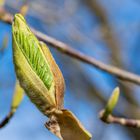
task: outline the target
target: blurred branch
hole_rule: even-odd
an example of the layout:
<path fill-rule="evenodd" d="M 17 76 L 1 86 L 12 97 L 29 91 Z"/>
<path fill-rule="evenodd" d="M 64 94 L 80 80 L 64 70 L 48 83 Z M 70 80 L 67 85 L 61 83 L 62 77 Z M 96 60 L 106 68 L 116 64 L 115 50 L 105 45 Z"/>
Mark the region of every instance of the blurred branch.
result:
<path fill-rule="evenodd" d="M 48 44 L 57 49 L 65 54 L 66 54 L 81 61 L 91 65 L 99 69 L 115 76 L 119 79 L 127 81 L 140 85 L 140 76 L 137 75 L 126 71 L 118 68 L 117 67 L 105 64 L 95 59 L 80 52 L 74 49 L 68 45 L 47 35 L 36 30 L 32 28 L 31 29 L 39 39 L 43 41 Z M 13 16 L 9 13 L 4 10 L 5 9 L 0 8 L 0 20 L 1 20 L 7 23 L 11 24 L 12 22 Z"/>
<path fill-rule="evenodd" d="M 107 123 L 115 123 L 120 124 L 125 126 L 134 127 L 140 128 L 140 120 L 133 119 L 129 119 L 117 117 L 113 116 L 112 113 L 118 101 L 120 92 L 119 88 L 117 88 L 119 87 L 115 88 L 111 96 L 108 101 L 106 106 L 105 109 L 101 110 L 99 114 L 100 119 L 104 122 Z"/>
<path fill-rule="evenodd" d="M 4 118 L 4 121 L 3 119 L 1 123 L 0 121 L 0 128 L 2 128 L 9 122 L 12 117 L 14 113 L 15 112 L 11 112 L 11 110 L 8 115 Z"/>
<path fill-rule="evenodd" d="M 19 106 L 21 103 L 23 99 L 24 95 L 24 91 L 20 86 L 18 81 L 16 81 L 14 94 L 12 95 L 14 95 L 12 100 L 11 107 L 9 112 L 6 116 L 0 123 L 0 128 L 3 128 L 7 123 L 8 125 L 8 123 L 11 119 Z"/>
<path fill-rule="evenodd" d="M 84 0 L 85 2 L 88 6 L 93 12 L 97 18 L 99 22 L 100 26 L 100 29 L 102 37 L 107 45 L 112 51 L 113 54 L 111 55 L 116 57 L 114 57 L 115 60 L 114 61 L 120 62 L 119 49 L 118 50 L 119 46 L 119 43 L 117 37 L 115 35 L 114 30 L 113 30 L 108 18 L 107 14 L 104 8 L 103 6 L 102 8 L 102 6 L 98 0 Z M 122 65 L 117 65 L 120 66 Z"/>
<path fill-rule="evenodd" d="M 2 47 L 0 47 L 0 54 L 2 54 L 2 56 L 5 50 L 8 46 L 8 37 L 7 33 L 4 37 L 4 38 L 2 42 Z"/>
<path fill-rule="evenodd" d="M 106 120 L 102 119 L 103 117 L 103 115 L 104 111 L 101 111 L 100 114 L 100 119 L 106 123 L 114 123 L 119 124 L 124 126 L 135 127 L 136 128 L 140 128 L 140 120 L 133 119 L 129 119 L 118 117 L 114 117 L 116 116 L 109 115 Z"/>
<path fill-rule="evenodd" d="M 106 45 L 111 51 L 111 62 L 119 67 L 124 68 L 124 64 L 123 63 L 120 55 L 121 53 L 120 45 L 119 40 L 115 34 L 115 32 L 110 23 L 109 18 L 108 20 L 108 15 L 105 9 L 100 3 L 98 0 L 84 0 L 87 5 L 91 11 L 95 14 L 99 22 L 100 26 L 100 32 L 102 36 L 101 36 L 104 41 L 107 45 Z M 131 94 L 133 91 L 133 87 L 127 83 L 125 83 L 120 81 L 116 81 L 117 85 L 119 85 L 119 86 L 124 93 L 128 93 L 124 95 L 126 99 L 137 107 L 139 106 L 138 102 L 136 100 L 132 94 Z"/>
<path fill-rule="evenodd" d="M 88 76 L 87 74 L 81 65 L 75 61 L 72 61 L 72 59 L 66 58 L 68 59 L 64 58 L 67 60 L 63 61 L 63 62 L 64 67 L 65 67 L 66 64 L 65 65 L 64 63 L 68 63 L 67 62 L 68 60 L 71 64 L 76 70 L 73 70 L 68 64 L 66 69 L 72 71 L 73 75 L 67 75 L 66 79 L 68 79 L 70 81 L 74 80 L 72 81 L 74 82 L 69 83 L 70 86 L 72 90 L 72 92 L 77 93 L 79 99 L 82 95 L 86 96 L 87 99 L 88 97 L 88 100 L 95 103 L 94 101 L 98 102 L 99 103 L 103 106 L 105 106 L 105 105 L 108 100 L 104 93 L 98 87 L 95 82 L 92 81 L 90 75 Z M 120 101 L 118 105 L 117 110 L 115 110 L 115 113 L 121 116 L 126 116 L 138 118 L 140 117 L 140 108 L 137 107 L 131 103 L 122 96 L 121 95 Z M 79 90 L 79 87 L 77 90 L 77 86 L 80 85 L 81 85 Z M 76 77 L 80 77 L 79 78 L 75 78 L 75 76 L 76 74 Z M 121 88 L 122 93 L 124 93 L 124 92 Z M 122 106 L 121 102 L 122 104 L 123 102 L 123 108 Z M 132 96 L 133 95 L 132 93 L 134 92 L 131 92 Z M 93 75 L 93 77 L 95 76 L 97 75 Z M 74 78 L 76 79 L 75 80 L 72 79 Z M 82 84 L 85 83 L 87 84 Z M 63 58 L 61 59 L 63 60 Z M 85 98 L 84 96 L 83 98 Z M 85 94 L 86 92 L 86 95 Z"/>

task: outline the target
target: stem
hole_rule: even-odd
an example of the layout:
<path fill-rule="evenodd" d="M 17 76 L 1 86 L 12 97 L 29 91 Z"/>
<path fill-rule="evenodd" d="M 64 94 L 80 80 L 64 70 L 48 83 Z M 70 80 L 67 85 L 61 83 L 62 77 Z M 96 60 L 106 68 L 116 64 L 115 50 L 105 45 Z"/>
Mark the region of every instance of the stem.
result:
<path fill-rule="evenodd" d="M 109 124 L 112 123 L 119 124 L 125 126 L 137 128 L 140 128 L 140 120 L 134 119 L 129 119 L 118 117 L 116 117 L 112 115 L 109 115 L 106 119 L 104 116 L 104 110 L 102 110 L 99 115 L 100 119 L 104 122 Z"/>

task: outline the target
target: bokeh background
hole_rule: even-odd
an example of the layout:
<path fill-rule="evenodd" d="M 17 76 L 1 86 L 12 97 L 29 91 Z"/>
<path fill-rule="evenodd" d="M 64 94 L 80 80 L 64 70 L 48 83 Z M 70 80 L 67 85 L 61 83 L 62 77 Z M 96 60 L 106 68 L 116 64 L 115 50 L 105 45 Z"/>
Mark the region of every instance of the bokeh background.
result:
<path fill-rule="evenodd" d="M 27 22 L 36 29 L 70 45 L 74 48 L 105 63 L 114 65 L 137 74 L 140 74 L 140 63 L 139 59 L 140 53 L 140 0 L 27 0 L 29 1 L 21 0 L 5 0 L 5 9 L 13 14 L 19 12 L 21 6 L 27 2 L 29 6 L 29 9 L 26 16 Z M 140 129 L 136 129 L 112 124 L 109 125 L 105 124 L 99 120 L 98 115 L 99 111 L 104 107 L 113 89 L 117 86 L 119 86 L 121 90 L 121 94 L 118 105 L 114 111 L 114 115 L 130 118 L 140 118 L 140 87 L 129 83 L 118 80 L 114 77 L 93 67 L 83 63 L 63 54 L 49 46 L 64 76 L 66 84 L 65 99 L 65 108 L 70 109 L 93 135 L 93 139 L 100 140 L 140 140 Z M 33 104 L 29 100 L 27 96 L 25 98 L 17 111 L 15 115 L 7 126 L 0 130 L 0 140 L 47 140 L 45 139 L 54 140 L 58 139 L 44 127 L 44 124 L 48 119 L 40 113 Z M 12 59 L 12 49 L 11 26 L 1 21 L 0 22 L 0 47 L 2 47 L 3 41 L 4 39 L 8 39 L 8 43 L 6 49 L 0 52 L 0 120 L 8 113 L 11 102 L 15 81 L 15 74 Z"/>

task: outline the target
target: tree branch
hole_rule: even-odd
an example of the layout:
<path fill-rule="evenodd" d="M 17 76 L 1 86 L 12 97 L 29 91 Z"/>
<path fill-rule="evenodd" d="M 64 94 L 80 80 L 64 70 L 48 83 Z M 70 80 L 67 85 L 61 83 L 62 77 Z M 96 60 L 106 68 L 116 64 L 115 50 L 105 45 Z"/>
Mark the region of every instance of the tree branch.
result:
<path fill-rule="evenodd" d="M 103 122 L 111 124 L 109 123 L 113 123 L 118 124 L 125 126 L 131 127 L 140 128 L 140 120 L 134 119 L 129 119 L 118 117 L 116 117 L 112 115 L 109 115 L 105 120 L 103 116 L 105 115 L 103 115 L 104 111 L 105 110 L 102 110 L 99 115 L 100 118 Z"/>
<path fill-rule="evenodd" d="M 38 38 L 48 44 L 57 49 L 65 54 L 66 54 L 76 59 L 88 64 L 92 65 L 92 66 L 97 68 L 108 73 L 117 77 L 118 79 L 123 80 L 140 85 L 140 76 L 137 75 L 126 71 L 118 68 L 117 67 L 105 64 L 97 60 L 92 57 L 88 56 L 83 53 L 79 52 L 78 50 L 74 49 L 68 45 L 45 34 L 36 30 L 33 28 L 31 28 L 31 29 Z M 13 23 L 12 22 L 13 17 L 12 14 L 11 14 L 7 12 L 2 8 L 0 8 L 0 20 L 1 20 L 9 24 Z"/>
<path fill-rule="evenodd" d="M 10 111 L 8 115 L 0 122 L 0 128 L 2 128 L 9 122 L 12 117 L 14 113 L 15 112 Z"/>
<path fill-rule="evenodd" d="M 112 27 L 109 21 L 107 12 L 106 11 L 105 7 L 102 6 L 100 2 L 101 1 L 95 0 L 84 0 L 84 1 L 91 11 L 95 14 L 98 19 L 100 27 L 99 30 L 100 28 L 101 37 L 107 45 L 105 46 L 109 48 L 110 48 L 111 52 L 111 59 L 110 59 L 112 63 L 111 65 L 114 64 L 118 66 L 116 67 L 122 67 L 120 68 L 124 69 L 124 65 L 121 59 L 121 55 L 120 57 L 121 52 L 119 40 L 115 34 L 115 32 Z M 139 105 L 132 93 L 133 91 L 133 86 L 128 85 L 128 83 L 119 81 L 117 81 L 117 85 L 122 89 L 124 93 L 128 93 L 126 94 L 124 94 L 126 99 L 127 99 L 127 102 L 129 102 L 137 107 L 139 106 Z M 114 81 L 116 82 L 115 79 Z"/>

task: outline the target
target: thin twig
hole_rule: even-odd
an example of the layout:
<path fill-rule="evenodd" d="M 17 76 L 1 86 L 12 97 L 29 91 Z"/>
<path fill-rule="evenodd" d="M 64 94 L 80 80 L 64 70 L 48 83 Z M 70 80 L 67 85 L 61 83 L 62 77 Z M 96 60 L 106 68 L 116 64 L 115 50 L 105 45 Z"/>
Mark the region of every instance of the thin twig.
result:
<path fill-rule="evenodd" d="M 106 119 L 103 117 L 104 115 L 103 116 L 104 110 L 102 110 L 99 115 L 101 116 L 99 116 L 102 121 L 109 124 L 112 123 L 119 124 L 125 126 L 137 128 L 140 128 L 140 120 L 134 119 L 129 119 L 118 117 L 112 116 L 114 115 L 109 115 Z"/>
<path fill-rule="evenodd" d="M 121 55 L 120 57 L 121 52 L 119 40 L 115 34 L 115 32 L 112 27 L 109 21 L 108 16 L 108 15 L 105 9 L 100 2 L 101 1 L 95 0 L 84 0 L 85 2 L 91 10 L 93 13 L 93 14 L 97 16 L 99 23 L 100 30 L 101 36 L 104 41 L 107 45 L 106 45 L 111 51 L 111 60 L 112 64 L 116 64 L 118 68 L 119 67 L 124 68 L 124 65 L 121 59 Z M 122 89 L 124 93 L 128 93 L 124 95 L 128 102 L 130 102 L 137 107 L 139 106 L 139 105 L 132 93 L 133 91 L 133 86 L 129 86 L 128 83 L 119 81 L 117 81 L 117 85 Z"/>
<path fill-rule="evenodd" d="M 83 53 L 79 52 L 78 50 L 74 49 L 68 45 L 47 35 L 32 28 L 31 29 L 38 38 L 46 43 L 59 50 L 65 54 L 66 54 L 74 58 L 91 65 L 99 69 L 115 76 L 119 79 L 123 80 L 140 85 L 140 76 L 137 75 L 130 72 L 128 72 L 124 70 L 122 70 L 114 66 L 108 65 L 101 62 L 97 60 L 92 57 L 88 56 Z M 0 8 L 0 20 L 1 20 L 7 23 L 11 24 L 12 22 L 13 17 L 12 14 L 9 13 L 4 10 L 5 9 Z"/>
<path fill-rule="evenodd" d="M 0 122 L 0 128 L 3 128 L 7 123 L 8 125 L 8 123 L 14 114 L 14 112 L 10 111 L 8 115 L 1 121 L 3 122 Z"/>

